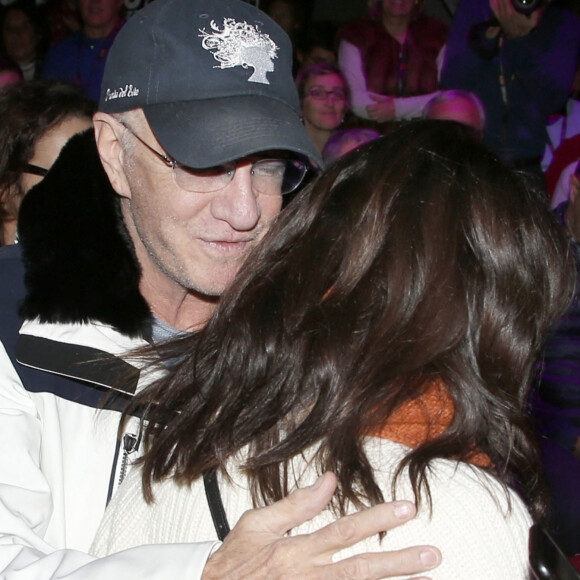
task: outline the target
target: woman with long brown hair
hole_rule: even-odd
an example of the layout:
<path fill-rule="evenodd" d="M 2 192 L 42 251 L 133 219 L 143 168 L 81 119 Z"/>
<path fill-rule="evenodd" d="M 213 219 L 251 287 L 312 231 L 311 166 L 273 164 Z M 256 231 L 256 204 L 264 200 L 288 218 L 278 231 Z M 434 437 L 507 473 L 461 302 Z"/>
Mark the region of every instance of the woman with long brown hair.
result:
<path fill-rule="evenodd" d="M 267 237 L 251 256 L 205 329 L 166 346 L 162 353 L 168 376 L 137 395 L 135 406 L 147 406 L 146 451 L 140 469 L 134 469 L 111 503 L 94 548 L 99 555 L 142 543 L 179 542 L 208 537 L 214 531 L 201 476 L 216 471 L 227 518 L 232 526 L 247 508 L 272 503 L 297 486 L 310 485 L 323 471 L 335 472 L 339 488 L 327 512 L 294 531 L 299 533 L 332 521 L 337 516 L 393 498 L 417 501 L 419 516 L 409 524 L 356 546 L 355 551 L 399 548 L 422 542 L 440 547 L 444 561 L 431 578 L 527 579 L 527 534 L 532 518 L 542 518 L 537 450 L 529 429 L 524 405 L 534 370 L 534 361 L 546 330 L 567 306 L 574 284 L 566 240 L 538 192 L 531 191 L 462 125 L 442 121 L 418 121 L 339 159 L 280 214 Z"/>

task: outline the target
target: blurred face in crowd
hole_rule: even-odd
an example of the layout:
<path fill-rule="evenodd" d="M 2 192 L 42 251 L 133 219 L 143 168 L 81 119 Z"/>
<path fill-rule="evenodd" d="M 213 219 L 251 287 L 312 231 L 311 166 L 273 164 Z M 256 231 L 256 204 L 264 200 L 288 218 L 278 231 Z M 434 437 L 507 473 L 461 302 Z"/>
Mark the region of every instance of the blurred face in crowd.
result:
<path fill-rule="evenodd" d="M 336 61 L 336 56 L 334 52 L 322 46 L 315 46 L 310 51 L 303 55 L 301 63 L 301 68 L 305 68 L 315 64 L 322 63 L 322 62 L 335 63 Z"/>
<path fill-rule="evenodd" d="M 479 109 L 475 103 L 471 100 L 466 98 L 456 98 L 449 100 L 443 100 L 435 104 L 430 110 L 428 116 L 429 119 L 450 120 L 456 121 L 471 127 L 479 132 L 483 131 L 484 122 Z"/>
<path fill-rule="evenodd" d="M 16 237 L 16 227 L 20 205 L 24 196 L 31 188 L 42 180 L 44 176 L 30 172 L 35 170 L 39 173 L 50 168 L 58 156 L 65 143 L 75 134 L 85 130 L 92 126 L 91 118 L 73 116 L 65 119 L 57 125 L 45 132 L 43 136 L 36 141 L 33 155 L 28 162 L 32 167 L 25 169 L 17 183 L 0 193 L 3 209 L 6 215 L 3 225 L 3 244 L 14 244 Z"/>
<path fill-rule="evenodd" d="M 37 37 L 35 28 L 25 12 L 17 9 L 9 9 L 5 16 L 4 27 L 2 31 L 4 44 L 7 54 L 15 61 L 20 64 L 25 64 L 33 61 L 36 57 L 36 53 Z"/>
<path fill-rule="evenodd" d="M 388 17 L 410 17 L 413 9 L 416 3 L 416 0 L 382 0 L 382 4 L 383 14 Z"/>
<path fill-rule="evenodd" d="M 35 144 L 33 157 L 29 161 L 30 164 L 44 169 L 48 169 L 52 166 L 59 154 L 62 148 L 71 137 L 77 133 L 84 131 L 92 126 L 91 119 L 87 117 L 75 117 L 67 117 L 60 123 L 47 131 Z M 42 178 L 41 176 L 28 173 L 23 173 L 20 182 L 22 193 L 26 193 L 32 187 L 38 183 Z"/>
<path fill-rule="evenodd" d="M 113 29 L 123 4 L 123 0 L 79 0 L 79 7 L 84 31 L 87 36 L 93 38 L 101 38 L 108 35 Z"/>
<path fill-rule="evenodd" d="M 299 27 L 300 23 L 297 18 L 296 11 L 292 3 L 285 0 L 274 0 L 270 5 L 268 9 L 268 13 L 271 18 L 291 36 L 292 36 L 295 30 Z"/>
<path fill-rule="evenodd" d="M 347 92 L 345 84 L 341 76 L 337 74 L 327 74 L 327 75 L 311 77 L 306 83 L 302 105 L 302 115 L 306 126 L 321 130 L 331 131 L 337 128 L 342 122 L 347 109 Z"/>

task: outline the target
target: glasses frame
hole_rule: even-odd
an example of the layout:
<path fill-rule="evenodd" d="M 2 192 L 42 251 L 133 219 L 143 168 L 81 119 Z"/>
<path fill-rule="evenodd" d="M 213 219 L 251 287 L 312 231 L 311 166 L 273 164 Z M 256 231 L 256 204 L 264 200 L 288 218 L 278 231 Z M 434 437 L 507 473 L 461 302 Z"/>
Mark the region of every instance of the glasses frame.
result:
<path fill-rule="evenodd" d="M 313 87 L 307 91 L 306 95 L 317 101 L 324 101 L 331 97 L 335 101 L 344 102 L 348 101 L 348 94 L 346 89 L 342 89 L 343 93 L 344 93 L 342 97 L 337 97 L 336 92 L 338 89 L 329 90 L 319 87 Z M 314 95 L 313 92 L 318 92 L 325 93 L 323 97 Z"/>
<path fill-rule="evenodd" d="M 213 193 L 224 189 L 233 179 L 238 165 L 234 162 L 231 163 L 232 168 L 226 172 L 230 177 L 229 182 L 215 190 L 205 191 L 188 190 L 179 185 L 176 178 L 175 169 L 179 167 L 184 167 L 187 171 L 187 166 L 182 165 L 176 160 L 156 150 L 135 133 L 135 131 L 123 121 L 118 121 L 124 128 L 151 152 L 157 156 L 167 166 L 173 170 L 173 178 L 178 187 L 192 193 L 198 193 L 202 194 L 209 193 Z M 278 158 L 273 157 L 260 159 L 252 164 L 252 168 L 261 161 L 274 161 L 278 160 L 285 161 L 292 161 L 300 164 L 303 168 L 303 173 L 300 179 L 292 189 L 286 192 L 279 192 L 283 196 L 295 191 L 303 181 L 308 171 L 307 165 L 301 161 L 296 159 Z M 226 166 L 231 164 L 221 164 Z"/>
<path fill-rule="evenodd" d="M 155 149 L 147 143 L 140 137 L 136 134 L 134 130 L 124 122 L 119 121 L 121 125 L 143 145 L 150 151 L 154 154 L 169 167 L 173 169 L 177 166 L 178 162 L 174 159 L 166 155 L 161 153 Z"/>
<path fill-rule="evenodd" d="M 22 172 L 42 177 L 44 177 L 48 174 L 49 170 L 45 168 L 33 164 L 27 163 L 24 166 L 24 167 Z"/>

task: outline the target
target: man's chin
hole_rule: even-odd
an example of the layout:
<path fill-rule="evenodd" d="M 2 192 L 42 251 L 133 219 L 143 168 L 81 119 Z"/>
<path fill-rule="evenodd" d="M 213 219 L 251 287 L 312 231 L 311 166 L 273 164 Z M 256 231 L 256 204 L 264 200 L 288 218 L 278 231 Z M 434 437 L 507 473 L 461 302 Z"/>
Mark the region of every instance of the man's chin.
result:
<path fill-rule="evenodd" d="M 217 301 L 224 292 L 228 289 L 235 279 L 236 271 L 235 273 L 224 275 L 213 279 L 209 282 L 203 283 L 192 281 L 187 285 L 189 292 L 198 296 L 206 301 L 211 302 Z"/>

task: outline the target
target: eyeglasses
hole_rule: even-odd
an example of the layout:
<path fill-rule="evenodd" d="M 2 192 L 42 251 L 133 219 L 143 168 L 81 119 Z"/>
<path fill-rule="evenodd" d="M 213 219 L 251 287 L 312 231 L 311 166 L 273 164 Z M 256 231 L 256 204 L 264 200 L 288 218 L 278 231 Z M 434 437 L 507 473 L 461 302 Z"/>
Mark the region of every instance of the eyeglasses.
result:
<path fill-rule="evenodd" d="M 32 164 L 28 163 L 26 164 L 25 164 L 23 169 L 23 173 L 26 173 L 35 175 L 43 177 L 46 176 L 49 170 L 48 169 Z"/>
<path fill-rule="evenodd" d="M 218 191 L 224 188 L 233 180 L 239 161 L 235 161 L 204 169 L 194 169 L 181 164 L 175 160 L 157 151 L 144 141 L 125 123 L 121 123 L 136 139 L 168 166 L 172 168 L 175 183 L 184 190 L 197 193 L 210 193 Z M 252 184 L 255 190 L 264 195 L 284 195 L 296 190 L 304 178 L 308 170 L 306 164 L 294 159 L 260 158 L 251 165 L 251 172 Z"/>
<path fill-rule="evenodd" d="M 345 89 L 338 88 L 330 90 L 326 90 L 320 87 L 316 87 L 311 89 L 306 94 L 316 100 L 326 100 L 330 96 L 337 101 L 347 101 L 347 93 Z"/>

